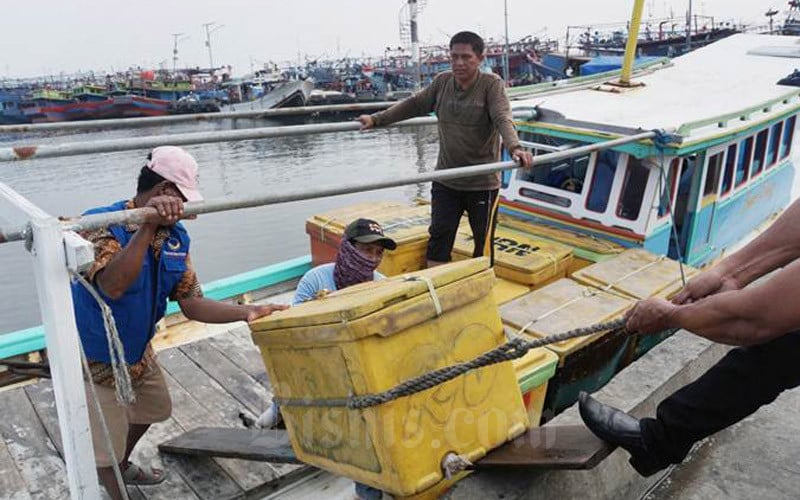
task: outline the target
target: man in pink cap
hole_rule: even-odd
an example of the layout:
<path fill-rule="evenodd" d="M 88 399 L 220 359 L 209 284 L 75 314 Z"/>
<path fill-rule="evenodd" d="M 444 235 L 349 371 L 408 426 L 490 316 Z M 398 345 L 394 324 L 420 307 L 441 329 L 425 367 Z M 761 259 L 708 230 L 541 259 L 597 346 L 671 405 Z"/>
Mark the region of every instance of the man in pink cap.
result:
<path fill-rule="evenodd" d="M 250 321 L 287 307 L 276 305 L 241 305 L 220 303 L 204 298 L 189 255 L 190 237 L 179 220 L 184 217 L 184 203 L 202 201 L 198 186 L 197 163 L 191 155 L 179 147 L 164 146 L 153 149 L 139 174 L 136 197 L 84 212 L 92 214 L 148 207 L 153 208 L 158 215 L 144 224 L 115 225 L 83 234 L 95 247 L 95 262 L 84 275 L 111 309 L 118 331 L 136 398 L 134 403 L 124 406 L 117 402 L 112 364 L 101 308 L 89 292 L 77 282 L 72 288 L 77 324 L 83 348 L 90 363 L 92 378 L 86 385 L 98 476 L 113 499 L 122 498 L 113 470 L 113 464 L 118 463 L 126 484 L 154 484 L 164 480 L 164 471 L 153 468 L 143 468 L 128 461 L 132 450 L 151 424 L 165 420 L 171 415 L 171 400 L 151 342 L 158 322 L 165 314 L 168 299 L 177 301 L 183 314 L 189 319 L 210 323 L 224 323 L 243 320 Z M 109 455 L 89 385 L 93 383 L 110 435 L 114 455 Z"/>

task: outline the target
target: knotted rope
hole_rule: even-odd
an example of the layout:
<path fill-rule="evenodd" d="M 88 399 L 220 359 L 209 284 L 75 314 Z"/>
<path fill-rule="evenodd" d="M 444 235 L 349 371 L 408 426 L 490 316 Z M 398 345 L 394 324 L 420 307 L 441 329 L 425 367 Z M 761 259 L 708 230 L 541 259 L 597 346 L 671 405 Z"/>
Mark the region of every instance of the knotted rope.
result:
<path fill-rule="evenodd" d="M 451 380 L 471 370 L 523 357 L 529 350 L 575 338 L 587 336 L 624 327 L 626 319 L 620 318 L 615 320 L 579 328 L 538 339 L 527 341 L 520 337 L 514 339 L 469 361 L 435 370 L 403 382 L 388 390 L 379 393 L 343 398 L 318 399 L 300 398 L 275 398 L 280 406 L 324 407 L 344 407 L 350 409 L 362 409 L 379 405 L 407 396 L 421 392 Z"/>

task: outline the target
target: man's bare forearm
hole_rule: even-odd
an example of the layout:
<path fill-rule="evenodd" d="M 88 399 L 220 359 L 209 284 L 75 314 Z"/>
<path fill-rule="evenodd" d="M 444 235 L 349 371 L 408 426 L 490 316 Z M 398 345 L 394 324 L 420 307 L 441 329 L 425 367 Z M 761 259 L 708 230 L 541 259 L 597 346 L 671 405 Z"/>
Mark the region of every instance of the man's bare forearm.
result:
<path fill-rule="evenodd" d="M 104 293 L 113 299 L 117 299 L 121 297 L 138 277 L 141 271 L 144 257 L 154 237 L 157 227 L 153 224 L 142 224 L 126 246 L 120 250 L 100 272 L 95 279 L 97 284 Z"/>

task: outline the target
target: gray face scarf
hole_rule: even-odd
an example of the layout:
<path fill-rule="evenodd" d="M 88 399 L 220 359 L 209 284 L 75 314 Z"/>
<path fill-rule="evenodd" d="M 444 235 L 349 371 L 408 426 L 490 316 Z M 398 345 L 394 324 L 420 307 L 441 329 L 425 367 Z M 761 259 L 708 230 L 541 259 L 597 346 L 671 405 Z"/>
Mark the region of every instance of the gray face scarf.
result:
<path fill-rule="evenodd" d="M 353 244 L 348 240 L 343 240 L 338 251 L 337 258 L 334 268 L 334 280 L 338 290 L 357 284 L 373 280 L 375 270 L 380 263 L 380 259 L 374 259 L 359 252 Z"/>

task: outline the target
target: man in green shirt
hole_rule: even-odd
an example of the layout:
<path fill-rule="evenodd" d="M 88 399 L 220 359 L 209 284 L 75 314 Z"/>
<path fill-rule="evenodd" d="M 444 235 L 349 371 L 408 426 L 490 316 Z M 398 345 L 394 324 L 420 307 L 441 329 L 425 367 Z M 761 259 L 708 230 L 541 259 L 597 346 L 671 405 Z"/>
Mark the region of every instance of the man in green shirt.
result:
<path fill-rule="evenodd" d="M 510 104 L 505 92 L 505 84 L 499 76 L 491 73 L 481 73 L 480 66 L 484 56 L 484 42 L 476 33 L 464 31 L 453 36 L 450 41 L 451 70 L 438 74 L 429 86 L 382 112 L 358 117 L 364 130 L 435 112 L 437 116 L 440 146 L 436 170 L 495 162 L 500 158 L 500 137 L 513 158 L 524 168 L 532 166 L 532 154 L 521 147 L 513 122 Z M 434 182 L 431 191 L 432 212 L 427 257 L 428 267 L 449 262 L 462 213 L 467 212 L 475 243 L 473 256 L 493 255 L 492 241 L 494 232 L 500 179 L 500 173 L 495 173 Z"/>

